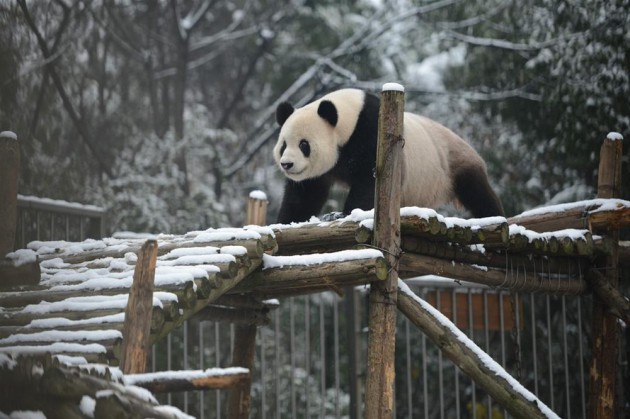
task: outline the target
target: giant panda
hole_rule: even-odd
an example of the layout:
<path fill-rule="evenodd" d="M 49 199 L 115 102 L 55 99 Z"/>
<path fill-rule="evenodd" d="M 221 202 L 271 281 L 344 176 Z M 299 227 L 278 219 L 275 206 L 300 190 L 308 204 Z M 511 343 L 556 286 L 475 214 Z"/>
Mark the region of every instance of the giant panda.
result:
<path fill-rule="evenodd" d="M 276 119 L 281 129 L 273 151 L 275 161 L 287 179 L 277 222 L 284 223 L 305 221 L 320 212 L 326 201 L 330 187 L 337 181 L 349 185 L 349 191 L 343 210 L 346 215 L 356 208 L 367 210 L 374 207 L 375 170 L 379 98 L 362 90 L 354 89 L 341 89 L 328 94 L 317 100 L 297 109 L 287 102 L 280 103 L 276 110 Z M 471 146 L 449 129 L 430 119 L 416 114 L 404 112 L 403 181 L 401 199 L 401 206 L 436 207 L 456 199 L 475 217 L 503 215 L 502 203 L 489 185 L 485 162 Z"/>

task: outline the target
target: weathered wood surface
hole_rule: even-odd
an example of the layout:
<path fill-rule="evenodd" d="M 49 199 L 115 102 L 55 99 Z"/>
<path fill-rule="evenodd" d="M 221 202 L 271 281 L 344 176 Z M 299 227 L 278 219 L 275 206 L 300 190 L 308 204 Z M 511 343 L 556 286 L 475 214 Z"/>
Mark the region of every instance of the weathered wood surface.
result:
<path fill-rule="evenodd" d="M 7 131 L 0 132 L 0 259 L 3 259 L 6 254 L 13 251 L 16 236 L 17 226 L 17 205 L 18 183 L 20 159 L 19 145 L 17 137 L 14 133 Z M 0 276 L 0 282 L 4 278 Z"/>
<path fill-rule="evenodd" d="M 150 334 L 154 281 L 158 249 L 157 240 L 148 240 L 141 248 L 135 270 L 127 306 L 125 310 L 125 321 L 123 329 L 123 344 L 120 362 L 121 369 L 125 374 L 145 372 L 150 346 Z"/>
<path fill-rule="evenodd" d="M 378 140 L 376 168 L 375 206 L 373 246 L 382 251 L 389 268 L 384 281 L 371 283 L 369 298 L 369 326 L 367 357 L 367 369 L 365 403 L 365 417 L 377 419 L 392 418 L 394 410 L 395 352 L 397 286 L 401 231 L 400 218 L 400 208 L 402 185 L 403 146 L 404 142 L 403 133 L 404 92 L 395 90 L 383 90 L 381 97 L 378 126 Z"/>
<path fill-rule="evenodd" d="M 15 265 L 10 259 L 0 259 L 0 291 L 19 286 L 29 286 L 36 285 L 39 283 L 41 276 L 41 271 L 39 262 L 32 262 L 19 265 Z"/>
<path fill-rule="evenodd" d="M 126 375 L 126 381 L 132 383 L 137 386 L 142 387 L 154 393 L 165 393 L 217 389 L 227 389 L 239 384 L 250 379 L 250 373 L 247 371 L 238 371 L 232 372 L 228 370 L 226 372 L 218 373 L 198 374 L 201 376 L 189 378 L 179 378 L 177 373 L 169 376 L 155 378 L 161 374 L 143 374 L 140 376 Z M 184 375 L 195 373 L 195 371 L 186 371 Z"/>
<path fill-rule="evenodd" d="M 618 368 L 619 339 L 620 335 L 617 318 L 609 312 L 609 303 L 598 295 L 593 300 L 592 339 L 592 359 L 589 374 L 590 381 L 589 392 L 589 418 L 613 418 L 619 416 L 616 393 L 616 384 Z M 614 198 L 619 197 L 621 186 L 621 176 L 623 149 L 623 144 L 622 140 L 613 139 L 609 137 L 604 140 L 601 149 L 598 176 L 598 198 Z M 604 272 L 601 281 L 607 282 L 610 288 L 617 289 L 619 285 L 619 255 L 618 250 L 619 230 L 607 233 L 611 243 L 610 254 L 600 262 Z"/>
<path fill-rule="evenodd" d="M 526 419 L 535 418 L 547 418 L 546 412 L 537 403 L 533 403 L 515 390 L 514 384 L 497 374 L 496 370 L 491 369 L 486 363 L 470 346 L 463 343 L 454 332 L 441 321 L 435 317 L 433 313 L 409 295 L 407 286 L 403 284 L 406 289 L 398 294 L 398 307 L 405 316 L 429 338 L 447 357 L 479 386 L 514 417 Z"/>

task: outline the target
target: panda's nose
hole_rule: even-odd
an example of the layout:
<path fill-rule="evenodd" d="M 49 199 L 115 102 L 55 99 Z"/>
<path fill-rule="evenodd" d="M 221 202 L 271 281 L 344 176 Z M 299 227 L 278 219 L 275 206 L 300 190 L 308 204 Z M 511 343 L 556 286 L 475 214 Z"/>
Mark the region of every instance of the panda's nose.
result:
<path fill-rule="evenodd" d="M 290 169 L 295 165 L 291 162 L 284 162 L 286 163 L 281 163 L 281 167 L 285 170 L 289 170 Z"/>

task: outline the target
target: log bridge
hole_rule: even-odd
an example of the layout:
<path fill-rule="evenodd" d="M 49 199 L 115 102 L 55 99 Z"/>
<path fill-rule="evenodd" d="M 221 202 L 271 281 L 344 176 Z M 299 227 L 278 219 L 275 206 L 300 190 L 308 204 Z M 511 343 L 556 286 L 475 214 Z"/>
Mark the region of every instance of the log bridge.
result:
<path fill-rule="evenodd" d="M 333 222 L 311 222 L 288 225 L 265 225 L 266 200 L 254 196 L 249 198 L 247 226 L 240 228 L 217 228 L 177 235 L 161 234 L 150 240 L 115 238 L 77 242 L 35 242 L 0 259 L 0 411 L 7 413 L 16 410 L 38 410 L 51 417 L 86 417 L 86 411 L 95 417 L 177 417 L 181 412 L 159 405 L 151 395 L 137 390 L 141 386 L 153 393 L 229 388 L 229 418 L 245 418 L 249 416 L 251 379 L 257 327 L 269 322 L 268 313 L 279 304 L 273 298 L 332 290 L 341 294 L 347 286 L 372 285 L 370 327 L 380 338 L 369 342 L 369 363 L 366 391 L 366 417 L 393 417 L 393 329 L 396 307 L 441 348 L 448 357 L 515 417 L 553 417 L 541 402 L 511 385 L 510 381 L 482 362 L 473 347 L 462 342 L 453 326 L 445 323 L 397 279 L 435 274 L 504 289 L 560 294 L 595 293 L 589 412 L 591 417 L 615 417 L 616 319 L 630 323 L 630 303 L 619 291 L 619 267 L 630 268 L 630 244 L 619 240 L 619 230 L 630 227 L 630 202 L 618 199 L 621 161 L 621 141 L 608 137 L 602 146 L 598 199 L 532 210 L 508 219 L 501 217 L 470 220 L 443 216 L 432 210 L 419 208 L 386 208 L 387 199 L 376 200 L 376 212 L 355 210 L 350 216 Z M 159 375 L 145 373 L 148 348 L 192 317 L 237 323 L 233 367 Z M 383 100 L 392 112 L 401 112 L 401 91 L 383 92 Z M 0 189 L 2 206 L 12 205 L 13 188 Z M 13 147 L 14 137 L 0 137 L 0 147 Z M 395 129 L 379 134 L 382 142 L 397 136 Z M 395 195 L 396 186 L 389 183 L 385 198 Z M 383 123 L 400 123 L 394 115 Z M 392 175 L 383 175 L 378 182 L 387 182 Z M 391 164 L 393 159 L 383 158 L 383 165 Z M 376 173 L 391 173 L 391 166 Z M 13 162 L 0 168 L 18 167 Z"/>

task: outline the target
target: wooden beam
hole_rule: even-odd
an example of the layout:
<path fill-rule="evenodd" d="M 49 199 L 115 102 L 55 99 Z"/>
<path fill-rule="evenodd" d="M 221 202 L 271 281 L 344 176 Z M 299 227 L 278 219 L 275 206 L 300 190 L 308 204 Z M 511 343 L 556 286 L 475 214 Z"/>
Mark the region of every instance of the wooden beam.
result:
<path fill-rule="evenodd" d="M 17 137 L 13 132 L 8 131 L 0 132 L 0 248 L 0 260 L 8 253 L 13 251 L 15 243 L 17 224 L 17 204 L 18 182 L 20 153 Z"/>
<path fill-rule="evenodd" d="M 609 312 L 608 305 L 598 296 L 593 299 L 593 320 L 592 332 L 593 336 L 592 359 L 590 370 L 589 405 L 589 417 L 601 419 L 617 417 L 616 379 L 618 368 L 619 339 L 620 333 L 617 318 Z M 623 142 L 619 134 L 612 135 L 610 133 L 601 146 L 598 179 L 598 198 L 614 198 L 619 197 L 621 186 L 621 177 Z M 617 289 L 619 284 L 619 270 L 618 266 L 619 258 L 618 246 L 619 240 L 619 230 L 608 233 L 612 243 L 610 255 L 600 262 L 604 273 L 605 280 L 613 289 Z"/>
<path fill-rule="evenodd" d="M 374 234 L 374 246 L 383 251 L 389 269 L 385 281 L 373 282 L 370 287 L 369 304 L 369 328 L 367 362 L 368 362 L 365 399 L 365 419 L 383 419 L 392 418 L 394 405 L 396 309 L 398 272 L 398 259 L 400 255 L 400 205 L 402 184 L 404 91 L 401 86 L 388 84 L 383 87 L 379 112 L 376 172 Z"/>
<path fill-rule="evenodd" d="M 141 373 L 145 372 L 150 345 L 150 336 L 153 289 L 158 246 L 156 240 L 147 240 L 140 251 L 134 273 L 134 278 L 125 312 L 125 321 L 123 331 L 123 344 L 120 362 L 120 369 L 126 374 Z"/>

